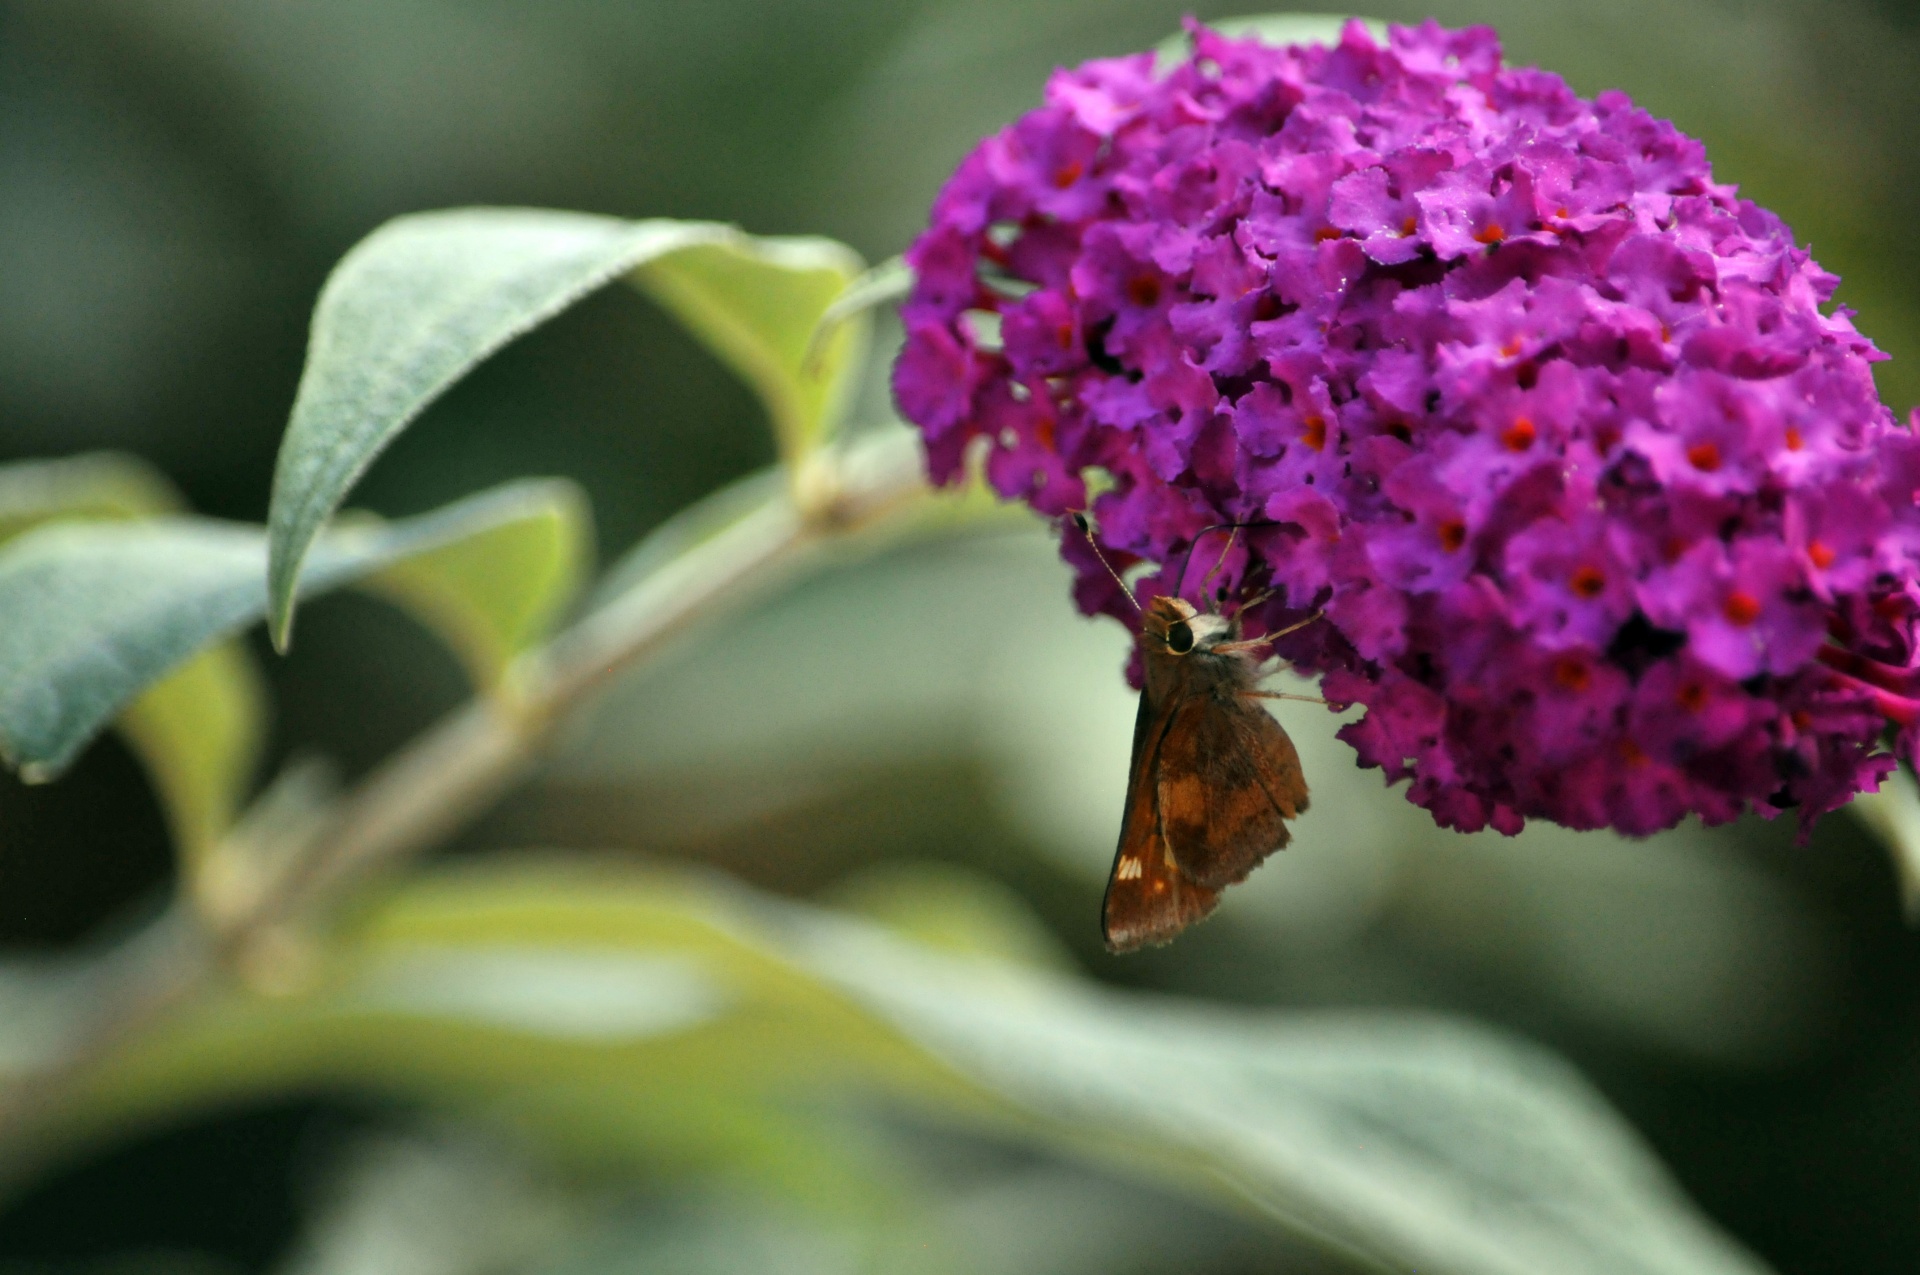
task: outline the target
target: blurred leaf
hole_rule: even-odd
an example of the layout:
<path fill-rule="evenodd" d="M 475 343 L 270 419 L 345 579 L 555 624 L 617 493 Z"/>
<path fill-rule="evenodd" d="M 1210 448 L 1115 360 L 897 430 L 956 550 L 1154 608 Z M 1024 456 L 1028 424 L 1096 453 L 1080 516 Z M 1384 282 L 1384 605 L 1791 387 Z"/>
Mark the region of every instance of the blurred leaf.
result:
<path fill-rule="evenodd" d="M 774 466 L 750 474 L 724 486 L 678 512 L 641 539 L 604 572 L 596 585 L 589 606 L 597 607 L 617 597 L 694 548 L 775 504 L 790 499 L 782 467 Z"/>
<path fill-rule="evenodd" d="M 924 1126 L 843 1108 L 837 1117 L 885 1150 L 884 1169 L 905 1186 L 899 1208 L 869 1217 L 837 1217 L 806 1209 L 722 1175 L 698 1181 L 651 1176 L 607 1182 L 553 1164 L 524 1143 L 467 1121 L 430 1118 L 410 1130 L 383 1130 L 336 1156 L 281 1275 L 761 1275 L 909 1275 L 1137 1275 L 1178 1269 L 1183 1275 L 1278 1270 L 1298 1275 L 1329 1275 L 1330 1268 L 1297 1251 L 1275 1260 L 1273 1234 L 1242 1218 L 1045 1157 L 1013 1153 L 968 1136 L 928 1136 Z"/>
<path fill-rule="evenodd" d="M 1876 792 L 1864 792 L 1856 796 L 1847 808 L 1879 838 L 1891 856 L 1900 890 L 1903 913 L 1909 924 L 1920 924 L 1920 790 L 1911 771 L 1900 766 L 1885 778 Z"/>
<path fill-rule="evenodd" d="M 759 394 L 771 417 L 782 458 L 790 467 L 799 463 L 829 438 L 858 382 L 869 333 L 863 316 L 849 315 L 812 350 L 812 337 L 832 305 L 863 272 L 862 259 L 843 244 L 824 238 L 753 238 L 737 233 L 654 257 L 633 271 L 632 281 L 664 305 Z"/>
<path fill-rule="evenodd" d="M 166 477 L 143 460 L 122 453 L 100 452 L 59 459 L 18 462 L 0 466 L 0 542 L 45 522 L 58 518 L 99 519 L 140 517 L 184 511 L 184 501 Z"/>
<path fill-rule="evenodd" d="M 550 479 L 518 516 L 433 549 L 409 556 L 361 581 L 361 587 L 389 598 L 436 632 L 462 658 L 477 686 L 495 687 L 513 659 L 546 637 L 581 588 L 591 566 L 591 519 L 583 493 L 571 482 Z"/>
<path fill-rule="evenodd" d="M 118 724 L 147 771 L 166 814 L 175 846 L 187 857 L 199 857 L 227 829 L 246 794 L 265 734 L 266 691 L 252 655 L 235 643 L 205 651 L 147 691 L 123 712 Z M 0 467 L 0 543 L 50 521 L 131 519 L 183 512 L 185 502 L 163 474 L 137 457 L 114 453 L 96 453 L 57 460 L 25 462 Z"/>
<path fill-rule="evenodd" d="M 613 1275 L 631 1272 L 665 1275 L 863 1275 L 876 1271 L 892 1275 L 949 1275 L 969 1268 L 932 1244 L 952 1242 L 953 1235 L 916 1231 L 914 1244 L 874 1226 L 865 1234 L 825 1228 L 815 1219 L 761 1199 L 683 1193 L 680 1198 L 660 1202 L 601 1232 L 587 1250 L 566 1261 L 550 1262 L 534 1268 L 546 1275 Z"/>
<path fill-rule="evenodd" d="M 1027 911 L 1018 895 L 1002 884 L 954 866 L 931 861 L 881 864 L 837 885 L 829 900 L 843 910 L 876 920 L 897 933 L 935 949 L 970 955 L 983 955 L 1057 971 L 1071 970 L 1073 960 L 1057 936 Z"/>
<path fill-rule="evenodd" d="M 595 1221 L 593 1200 L 566 1191 L 498 1139 L 488 1140 L 471 1128 L 437 1127 L 408 1136 L 385 1133 L 363 1139 L 337 1158 L 303 1235 L 278 1269 L 284 1275 L 502 1275 L 544 1266 L 554 1253 L 568 1251 L 572 1237 Z"/>
<path fill-rule="evenodd" d="M 1340 15 L 1300 13 L 1279 13 L 1233 18 L 1208 19 L 1204 25 L 1224 35 L 1235 38 L 1256 38 L 1268 45 L 1316 44 L 1333 45 L 1338 43 L 1343 26 L 1351 19 Z M 1154 50 L 1160 66 L 1184 60 L 1192 54 L 1191 38 L 1183 31 L 1162 41 Z M 1387 34 L 1386 23 L 1363 19 L 1376 40 L 1385 41 Z"/>
<path fill-rule="evenodd" d="M 1245 1207 L 1334 1251 L 1383 1268 L 1481 1275 L 1756 1272 L 1762 1268 L 1697 1216 L 1636 1137 L 1569 1068 L 1537 1050 L 1464 1024 L 1423 1016 L 1244 1013 L 1118 994 L 1002 961 L 937 952 L 864 923 L 671 875 L 527 863 L 471 866 L 416 883 L 375 913 L 314 994 L 284 1001 L 230 999 L 178 1023 L 99 1075 L 80 1114 L 88 1122 L 275 1089 L 344 1083 L 514 1115 L 583 1155 L 742 1154 L 741 1124 L 847 1093 L 866 1093 L 972 1129 L 1020 1137 Z"/>
<path fill-rule="evenodd" d="M 895 256 L 868 269 L 846 285 L 821 314 L 809 340 L 806 366 L 810 372 L 819 366 L 831 343 L 848 321 L 886 303 L 897 301 L 909 295 L 916 275 L 901 256 Z"/>
<path fill-rule="evenodd" d="M 11 618 L 0 630 L 0 754 L 32 782 L 55 778 L 114 713 L 185 659 L 264 615 L 266 538 L 262 528 L 207 519 L 171 518 L 133 522 L 54 525 L 28 534 L 0 549 L 0 613 Z M 551 483 L 526 482 L 507 485 L 418 517 L 389 525 L 372 522 L 341 529 L 318 542 L 302 592 L 313 593 L 365 578 L 405 560 L 517 522 L 550 522 L 561 490 Z"/>
<path fill-rule="evenodd" d="M 324 827 L 339 789 L 339 775 L 331 762 L 321 757 L 296 755 L 247 805 L 221 839 L 198 861 L 190 881 L 199 916 L 218 926 L 228 925 L 258 903 L 262 880 L 267 872 L 287 868 L 310 850 L 314 838 Z"/>
<path fill-rule="evenodd" d="M 120 715 L 117 725 L 144 763 L 163 802 L 176 848 L 189 860 L 200 860 L 232 825 L 251 784 L 264 739 L 267 692 L 253 657 L 237 643 L 228 642 L 203 650 L 139 695 Z"/>
<path fill-rule="evenodd" d="M 279 456 L 270 513 L 270 625 L 276 643 L 284 646 L 290 631 L 296 582 L 314 538 L 366 467 L 425 407 L 493 352 L 625 272 L 665 303 L 765 398 L 789 458 L 818 439 L 824 422 L 857 372 L 858 340 L 849 332 L 834 349 L 834 362 L 816 379 L 802 379 L 797 370 L 817 316 L 860 267 L 851 251 L 819 239 L 756 240 L 720 223 L 622 220 L 574 213 L 517 209 L 469 209 L 407 216 L 388 223 L 349 252 L 336 267 L 316 304 L 306 365 Z"/>

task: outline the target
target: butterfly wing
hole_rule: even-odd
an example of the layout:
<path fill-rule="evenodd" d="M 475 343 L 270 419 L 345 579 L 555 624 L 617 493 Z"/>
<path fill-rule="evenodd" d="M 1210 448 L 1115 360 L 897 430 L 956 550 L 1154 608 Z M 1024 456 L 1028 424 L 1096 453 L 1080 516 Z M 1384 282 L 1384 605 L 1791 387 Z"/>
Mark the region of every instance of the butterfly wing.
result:
<path fill-rule="evenodd" d="M 1159 756 L 1190 695 L 1173 704 L 1171 712 L 1161 712 L 1150 694 L 1143 692 L 1136 721 L 1128 792 L 1119 844 L 1103 902 L 1103 932 L 1108 950 L 1119 953 L 1169 941 L 1184 928 L 1207 915 L 1218 902 L 1218 890 L 1204 887 L 1185 875 L 1161 824 Z"/>
<path fill-rule="evenodd" d="M 1166 844 L 1182 875 L 1195 885 L 1216 892 L 1243 879 L 1269 855 L 1290 841 L 1288 822 L 1307 808 L 1308 794 L 1297 752 L 1281 725 L 1254 699 L 1228 683 L 1189 695 L 1177 709 L 1156 753 L 1157 817 Z"/>

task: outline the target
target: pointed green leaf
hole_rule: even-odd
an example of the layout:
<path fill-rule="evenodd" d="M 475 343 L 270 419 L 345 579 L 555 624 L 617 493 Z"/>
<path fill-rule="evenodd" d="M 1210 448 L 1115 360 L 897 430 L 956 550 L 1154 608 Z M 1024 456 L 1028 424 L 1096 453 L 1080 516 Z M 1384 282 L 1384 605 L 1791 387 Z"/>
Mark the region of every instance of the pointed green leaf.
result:
<path fill-rule="evenodd" d="M 120 715 L 119 727 L 146 770 L 166 814 L 175 846 L 189 858 L 200 856 L 228 828 L 247 792 L 265 732 L 266 694 L 255 660 L 243 647 L 230 643 L 202 652 L 141 695 Z M 136 457 L 115 453 L 97 453 L 53 460 L 22 462 L 0 467 L 0 543 L 48 522 L 70 520 L 121 520 L 182 512 L 186 505 L 175 488 L 157 470 Z"/>
<path fill-rule="evenodd" d="M 634 278 L 686 322 L 761 393 L 781 430 L 786 454 L 817 436 L 857 372 L 851 362 L 857 334 L 849 332 L 820 376 L 795 378 L 808 333 L 831 298 L 860 268 L 850 251 L 823 240 L 756 240 L 720 223 L 622 220 L 576 213 L 517 209 L 467 209 L 403 217 L 381 228 L 347 254 L 332 274 L 316 305 L 306 365 L 278 460 L 270 512 L 270 625 L 283 647 L 290 628 L 296 581 L 316 535 L 372 460 L 437 397 L 495 351 L 611 280 L 650 265 Z"/>
<path fill-rule="evenodd" d="M 296 580 L 313 539 L 365 468 L 428 404 L 499 348 L 655 254 L 722 236 L 725 228 L 705 223 L 633 222 L 581 214 L 528 210 L 468 209 L 403 217 L 387 224 L 351 250 L 334 270 L 316 304 L 306 364 L 277 464 L 270 517 L 272 624 L 277 640 L 285 641 Z"/>
<path fill-rule="evenodd" d="M 1419 1015 L 1244 1012 L 1100 990 L 1087 981 L 988 957 L 939 951 L 859 921 L 671 874 L 525 863 L 445 872 L 402 891 L 299 999 L 228 1001 L 123 1059 L 93 1093 L 90 1120 L 124 1119 L 129 1111 L 323 1083 L 468 1105 L 539 1129 L 580 1155 L 676 1164 L 698 1144 L 707 1158 L 753 1154 L 727 1126 L 760 1109 L 861 1095 L 990 1134 L 1028 1139 L 1061 1153 L 1246 1209 L 1373 1267 L 1449 1275 L 1752 1275 L 1763 1268 L 1700 1218 L 1635 1135 L 1574 1072 L 1541 1051 L 1462 1023 Z"/>
<path fill-rule="evenodd" d="M 128 522 L 61 524 L 30 532 L 0 550 L 0 638 L 0 755 L 32 781 L 55 778 L 103 725 L 138 695 L 185 660 L 265 615 L 266 537 L 263 528 L 208 519 L 169 518 Z M 518 520 L 552 520 L 553 487 L 545 483 L 515 483 L 403 522 L 342 528 L 316 543 L 302 589 L 310 594 L 362 579 L 418 554 L 431 552 Z"/>

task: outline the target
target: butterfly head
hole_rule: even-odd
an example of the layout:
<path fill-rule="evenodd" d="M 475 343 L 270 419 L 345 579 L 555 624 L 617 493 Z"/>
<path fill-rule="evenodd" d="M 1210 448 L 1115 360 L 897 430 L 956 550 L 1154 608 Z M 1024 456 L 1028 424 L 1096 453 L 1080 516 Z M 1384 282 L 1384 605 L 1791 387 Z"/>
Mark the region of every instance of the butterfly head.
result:
<path fill-rule="evenodd" d="M 1142 634 L 1150 649 L 1173 656 L 1184 656 L 1197 651 L 1204 652 L 1232 638 L 1234 626 L 1228 618 L 1212 613 L 1202 613 L 1182 598 L 1163 596 L 1154 599 L 1143 615 Z"/>

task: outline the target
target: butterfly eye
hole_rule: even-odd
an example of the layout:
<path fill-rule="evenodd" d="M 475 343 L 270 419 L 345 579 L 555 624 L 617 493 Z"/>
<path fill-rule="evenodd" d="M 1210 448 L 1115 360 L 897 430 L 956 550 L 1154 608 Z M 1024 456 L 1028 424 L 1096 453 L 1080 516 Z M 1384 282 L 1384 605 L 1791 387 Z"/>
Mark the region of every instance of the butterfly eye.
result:
<path fill-rule="evenodd" d="M 1187 654 L 1194 646 L 1194 637 L 1192 629 L 1185 621 L 1175 621 L 1168 627 L 1166 640 L 1168 648 L 1175 654 Z"/>

